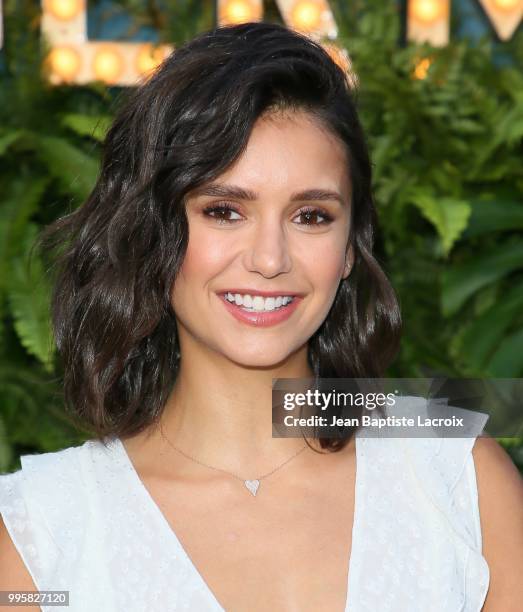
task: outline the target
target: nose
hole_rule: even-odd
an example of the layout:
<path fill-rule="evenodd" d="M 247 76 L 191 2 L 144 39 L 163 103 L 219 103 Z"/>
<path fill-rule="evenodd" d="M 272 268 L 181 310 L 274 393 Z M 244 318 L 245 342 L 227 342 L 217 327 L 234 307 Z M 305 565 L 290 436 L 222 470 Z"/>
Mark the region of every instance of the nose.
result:
<path fill-rule="evenodd" d="M 246 269 L 253 272 L 257 272 L 268 278 L 274 277 L 279 274 L 289 272 L 292 266 L 292 262 L 289 250 L 288 239 L 285 232 L 285 229 L 277 218 L 267 218 L 261 221 L 252 229 L 252 233 L 249 237 L 244 259 Z"/>

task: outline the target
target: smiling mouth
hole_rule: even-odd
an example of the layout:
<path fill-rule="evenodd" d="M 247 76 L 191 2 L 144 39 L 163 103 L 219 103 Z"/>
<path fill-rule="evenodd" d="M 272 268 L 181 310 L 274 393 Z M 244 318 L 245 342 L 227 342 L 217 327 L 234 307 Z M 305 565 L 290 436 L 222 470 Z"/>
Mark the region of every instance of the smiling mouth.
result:
<path fill-rule="evenodd" d="M 295 296 L 288 296 L 284 295 L 278 296 L 265 297 L 258 295 L 245 295 L 235 294 L 227 292 L 220 295 L 224 300 L 246 312 L 255 313 L 267 313 L 282 310 L 286 308 L 295 301 Z"/>

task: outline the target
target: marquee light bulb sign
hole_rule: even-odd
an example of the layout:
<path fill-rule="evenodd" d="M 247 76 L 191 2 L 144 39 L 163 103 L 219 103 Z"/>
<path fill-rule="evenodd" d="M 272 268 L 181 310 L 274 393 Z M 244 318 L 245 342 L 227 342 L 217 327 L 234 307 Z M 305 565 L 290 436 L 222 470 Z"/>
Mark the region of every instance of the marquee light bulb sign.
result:
<path fill-rule="evenodd" d="M 49 79 L 53 83 L 83 84 L 94 81 L 101 81 L 111 85 L 136 85 L 140 78 L 145 77 L 174 49 L 170 45 L 154 46 L 149 43 L 90 41 L 87 37 L 87 11 L 86 0 L 43 0 L 41 25 L 42 33 L 50 47 L 50 51 L 46 59 L 46 67 Z"/>
<path fill-rule="evenodd" d="M 175 48 L 170 45 L 155 46 L 141 43 L 99 42 L 88 40 L 86 28 L 86 0 L 43 0 L 42 32 L 51 48 L 46 61 L 46 66 L 50 81 L 55 84 L 63 83 L 82 84 L 94 81 L 101 81 L 113 85 L 136 85 L 141 78 L 145 78 Z M 329 41 L 323 44 L 334 60 L 350 74 L 350 62 L 347 52 L 333 43 L 337 36 L 337 27 L 327 0 L 276 0 L 283 18 L 287 25 L 312 37 Z M 220 25 L 263 20 L 263 0 L 217 0 L 217 20 Z"/>
<path fill-rule="evenodd" d="M 445 46 L 449 40 L 450 8 L 450 0 L 408 0 L 407 11 L 407 40 L 419 42 L 427 42 L 435 46 Z M 497 34 L 501 40 L 508 40 L 512 35 L 523 18 L 523 0 L 478 0 Z"/>
<path fill-rule="evenodd" d="M 153 45 L 149 43 L 93 41 L 87 38 L 87 0 L 42 0 L 41 30 L 50 48 L 45 64 L 50 83 L 85 84 L 94 81 L 101 81 L 111 85 L 128 86 L 136 85 L 150 74 L 175 48 L 171 45 Z M 346 50 L 336 44 L 338 30 L 328 0 L 275 0 L 283 20 L 287 26 L 320 41 L 336 62 L 345 70 L 350 84 L 354 86 L 357 82 Z M 414 42 L 427 42 L 435 46 L 443 46 L 449 42 L 450 0 L 407 0 L 407 40 Z M 505 41 L 511 37 L 523 17 L 523 0 L 478 0 L 500 39 Z M 263 20 L 263 0 L 216 0 L 217 25 L 234 24 Z M 414 74 L 415 78 L 423 78 L 428 68 L 422 60 Z M 2 42 L 2 29 L 1 18 L 2 0 L 0 0 L 0 49 Z"/>

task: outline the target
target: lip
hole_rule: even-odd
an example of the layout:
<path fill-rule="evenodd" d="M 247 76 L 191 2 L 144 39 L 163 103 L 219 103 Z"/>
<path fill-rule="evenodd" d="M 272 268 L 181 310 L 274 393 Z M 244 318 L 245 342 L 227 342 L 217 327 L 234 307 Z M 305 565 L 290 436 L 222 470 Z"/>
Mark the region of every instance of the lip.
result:
<path fill-rule="evenodd" d="M 298 307 L 303 298 L 296 295 L 290 304 L 277 310 L 264 312 L 258 312 L 254 311 L 250 312 L 245 311 L 241 307 L 226 300 L 222 293 L 219 296 L 226 309 L 239 321 L 255 327 L 267 327 L 279 324 L 288 319 Z M 266 297 L 272 297 L 275 295 L 292 295 L 290 294 L 273 294 Z M 238 290 L 236 293 L 240 293 Z"/>
<path fill-rule="evenodd" d="M 303 297 L 304 293 L 292 291 L 287 291 L 283 290 L 277 291 L 268 291 L 258 290 L 251 288 L 231 288 L 227 289 L 221 290 L 216 293 L 221 296 L 229 292 L 233 294 L 237 293 L 243 295 L 247 294 L 253 296 L 260 295 L 258 296 L 267 297 L 290 296 L 295 297 Z"/>

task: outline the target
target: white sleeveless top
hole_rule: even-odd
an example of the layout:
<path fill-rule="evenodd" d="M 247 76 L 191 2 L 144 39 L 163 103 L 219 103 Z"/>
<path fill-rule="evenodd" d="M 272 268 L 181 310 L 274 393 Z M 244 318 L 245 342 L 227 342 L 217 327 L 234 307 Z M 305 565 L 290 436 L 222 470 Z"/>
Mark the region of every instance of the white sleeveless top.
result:
<path fill-rule="evenodd" d="M 224 612 L 137 474 L 121 441 L 115 437 L 106 446 L 95 440 L 59 451 L 21 456 L 22 470 L 0 476 L 0 512 L 10 535 L 39 590 L 69 590 L 69 612 L 143 612 L 149 610 L 205 612 Z M 345 612 L 480 612 L 489 583 L 489 568 L 483 556 L 474 463 L 471 451 L 475 438 L 369 438 L 356 435 L 356 470 L 355 511 Z M 62 608 L 42 605 L 41 612 L 56 612 Z"/>

